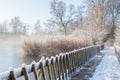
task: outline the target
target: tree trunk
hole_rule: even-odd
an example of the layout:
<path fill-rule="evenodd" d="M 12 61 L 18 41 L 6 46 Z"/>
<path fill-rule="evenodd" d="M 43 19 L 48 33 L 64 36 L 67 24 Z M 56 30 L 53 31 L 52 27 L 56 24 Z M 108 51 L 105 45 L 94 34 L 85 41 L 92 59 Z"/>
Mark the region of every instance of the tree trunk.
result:
<path fill-rule="evenodd" d="M 67 31 L 65 26 L 63 26 L 64 29 L 64 33 L 66 37 L 67 35 Z"/>

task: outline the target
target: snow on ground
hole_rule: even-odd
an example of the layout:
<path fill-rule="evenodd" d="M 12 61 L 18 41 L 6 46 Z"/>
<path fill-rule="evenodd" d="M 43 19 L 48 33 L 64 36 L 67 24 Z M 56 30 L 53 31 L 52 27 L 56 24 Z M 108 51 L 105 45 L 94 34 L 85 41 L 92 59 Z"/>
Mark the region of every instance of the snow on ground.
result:
<path fill-rule="evenodd" d="M 110 49 L 106 49 L 100 52 L 103 54 L 104 54 L 104 56 L 102 60 L 96 68 L 95 72 L 93 73 L 93 77 L 89 79 L 92 80 L 120 80 L 120 65 L 115 55 L 115 52 L 113 48 L 108 48 Z"/>

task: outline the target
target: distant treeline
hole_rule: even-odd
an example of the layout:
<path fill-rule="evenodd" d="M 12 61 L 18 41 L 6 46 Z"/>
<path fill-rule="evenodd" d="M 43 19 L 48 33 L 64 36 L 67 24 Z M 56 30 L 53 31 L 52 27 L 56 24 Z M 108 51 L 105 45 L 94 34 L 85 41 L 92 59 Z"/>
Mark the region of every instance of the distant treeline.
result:
<path fill-rule="evenodd" d="M 82 35 L 91 37 L 91 41 L 92 39 L 95 44 L 98 41 L 105 42 L 109 39 L 115 39 L 115 34 L 116 28 L 120 26 L 120 0 L 86 0 L 86 2 L 83 7 L 81 4 L 80 6 L 76 6 L 72 4 L 68 5 L 62 0 L 51 0 L 50 5 L 50 10 L 51 18 L 45 21 L 47 22 L 41 24 L 44 24 L 44 26 L 41 26 L 40 20 L 37 20 L 35 24 L 34 25 L 30 25 L 25 23 L 22 21 L 21 21 L 19 16 L 14 17 L 10 22 L 4 21 L 0 23 L 0 32 L 11 32 L 15 34 L 19 33 L 28 34 L 46 34 L 53 35 L 62 34 L 66 36 L 69 35 Z M 85 34 L 82 33 L 84 32 Z"/>

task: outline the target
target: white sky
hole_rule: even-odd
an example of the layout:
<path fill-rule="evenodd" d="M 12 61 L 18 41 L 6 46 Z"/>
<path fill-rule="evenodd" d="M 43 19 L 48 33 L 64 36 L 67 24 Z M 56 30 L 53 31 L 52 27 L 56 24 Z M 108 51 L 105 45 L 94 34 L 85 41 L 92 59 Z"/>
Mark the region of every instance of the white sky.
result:
<path fill-rule="evenodd" d="M 25 22 L 26 23 L 32 24 L 36 22 L 36 20 L 39 20 L 44 21 L 50 18 L 51 17 L 49 11 L 50 13 L 50 1 L 52 0 L 0 0 L 0 21 L 4 21 L 5 20 L 10 21 L 11 19 L 12 18 L 16 16 L 19 16 L 21 20 Z M 82 2 L 86 0 L 64 0 L 64 3 L 65 1 L 68 5 L 70 4 L 74 4 L 76 6 L 83 4 L 84 3 Z"/>

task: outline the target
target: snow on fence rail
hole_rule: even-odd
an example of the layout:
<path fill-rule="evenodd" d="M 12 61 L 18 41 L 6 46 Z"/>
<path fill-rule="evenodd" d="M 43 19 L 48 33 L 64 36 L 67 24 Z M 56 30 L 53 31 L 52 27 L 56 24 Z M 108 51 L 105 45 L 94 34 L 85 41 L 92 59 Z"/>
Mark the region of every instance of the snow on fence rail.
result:
<path fill-rule="evenodd" d="M 79 68 L 88 61 L 88 60 L 96 55 L 96 53 L 98 53 L 102 47 L 98 45 L 93 45 L 95 46 L 90 46 L 85 48 L 79 49 L 69 52 L 67 52 L 63 54 L 57 55 L 54 57 L 53 56 L 50 58 L 44 58 L 43 56 L 39 62 L 34 62 L 34 61 L 29 65 L 27 65 L 23 64 L 20 68 L 16 69 L 10 68 L 8 72 L 4 72 L 0 74 L 0 80 L 16 80 L 21 77 L 25 78 L 23 79 L 26 80 L 30 80 L 30 78 L 29 74 L 31 74 L 31 72 L 34 76 L 34 80 L 68 80 L 68 77 L 74 73 L 77 68 Z"/>
<path fill-rule="evenodd" d="M 114 44 L 114 47 L 116 52 L 115 52 L 119 62 L 120 64 L 120 46 L 119 46 L 116 44 Z"/>

